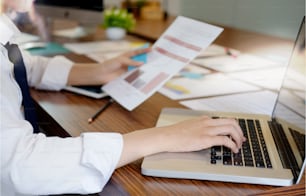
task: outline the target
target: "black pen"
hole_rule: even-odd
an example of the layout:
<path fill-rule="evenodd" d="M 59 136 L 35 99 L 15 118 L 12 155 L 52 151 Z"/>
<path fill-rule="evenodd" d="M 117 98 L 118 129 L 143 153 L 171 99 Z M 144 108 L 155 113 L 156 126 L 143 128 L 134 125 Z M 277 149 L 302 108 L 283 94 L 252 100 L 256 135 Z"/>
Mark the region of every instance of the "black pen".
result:
<path fill-rule="evenodd" d="M 88 123 L 90 124 L 91 123 L 105 110 L 115 101 L 111 98 L 112 99 L 109 99 L 107 103 L 101 107 L 99 111 L 92 116 L 92 117 L 88 119 Z"/>

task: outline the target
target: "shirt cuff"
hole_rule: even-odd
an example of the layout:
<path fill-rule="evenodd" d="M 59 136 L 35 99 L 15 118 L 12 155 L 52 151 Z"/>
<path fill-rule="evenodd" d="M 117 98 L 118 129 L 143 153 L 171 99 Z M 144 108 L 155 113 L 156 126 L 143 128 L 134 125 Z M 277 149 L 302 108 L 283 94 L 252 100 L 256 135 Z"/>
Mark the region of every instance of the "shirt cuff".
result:
<path fill-rule="evenodd" d="M 105 182 L 104 186 L 111 176 L 116 168 L 117 165 L 121 156 L 123 145 L 123 139 L 121 134 L 117 133 L 82 133 L 83 138 L 83 147 L 84 147 L 82 159 L 81 164 L 87 167 L 95 169 L 101 174 L 103 178 L 103 182 Z"/>
<path fill-rule="evenodd" d="M 72 66 L 75 63 L 66 58 L 62 56 L 56 56 L 50 60 L 42 78 L 40 88 L 42 88 L 48 90 L 60 90 L 64 88 L 66 86 L 69 74 Z"/>

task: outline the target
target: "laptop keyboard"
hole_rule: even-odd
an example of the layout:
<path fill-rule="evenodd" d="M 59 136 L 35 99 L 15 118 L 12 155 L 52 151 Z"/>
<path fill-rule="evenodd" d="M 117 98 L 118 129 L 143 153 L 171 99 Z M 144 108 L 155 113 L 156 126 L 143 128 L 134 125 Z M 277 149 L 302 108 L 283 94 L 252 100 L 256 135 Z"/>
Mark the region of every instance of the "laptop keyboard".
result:
<path fill-rule="evenodd" d="M 238 166 L 254 167 L 265 168 L 272 168 L 272 165 L 270 159 L 264 139 L 259 121 L 260 120 L 242 119 L 238 119 L 238 122 L 241 128 L 246 139 L 238 153 L 233 153 L 229 148 L 222 146 L 215 146 L 211 148 L 211 164 L 218 164 Z"/>
<path fill-rule="evenodd" d="M 300 154 L 302 158 L 303 161 L 305 158 L 305 135 L 291 128 L 288 129 L 290 130 L 292 137 L 293 135 L 294 141 L 295 141 Z"/>

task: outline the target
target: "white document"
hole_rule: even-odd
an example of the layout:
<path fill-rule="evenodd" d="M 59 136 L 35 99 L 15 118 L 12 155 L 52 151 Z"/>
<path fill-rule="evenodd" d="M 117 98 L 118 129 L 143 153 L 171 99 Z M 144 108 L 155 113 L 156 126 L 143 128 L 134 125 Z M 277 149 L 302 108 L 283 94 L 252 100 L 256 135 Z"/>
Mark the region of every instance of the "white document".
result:
<path fill-rule="evenodd" d="M 131 49 L 131 42 L 122 40 L 124 41 L 119 40 L 121 41 L 95 41 L 91 42 L 73 43 L 68 43 L 64 44 L 64 47 L 75 53 L 80 54 L 87 54 L 103 52 L 112 52 L 127 51 Z"/>
<path fill-rule="evenodd" d="M 205 58 L 195 59 L 193 63 L 204 66 L 204 67 L 213 69 L 214 70 L 221 72 L 230 72 L 252 70 L 257 69 L 266 68 L 270 66 L 276 66 L 280 65 L 276 63 L 267 59 L 261 58 L 253 55 L 247 54 L 241 54 L 237 55 L 233 55 L 235 56 L 228 55 L 218 56 L 209 58 Z"/>
<path fill-rule="evenodd" d="M 149 47 L 149 43 L 143 42 L 133 42 L 121 41 L 113 42 L 115 41 L 110 42 L 106 41 L 107 42 L 103 42 L 105 48 L 102 50 L 94 52 L 87 53 L 86 56 L 100 63 L 102 63 L 107 60 L 118 56 L 128 51 L 129 51 L 140 48 L 144 48 Z M 105 43 L 110 44 L 107 46 L 105 46 Z M 119 44 L 123 44 L 121 45 L 119 47 Z M 109 51 L 106 50 L 108 49 Z M 128 42 L 128 46 L 127 44 Z"/>
<path fill-rule="evenodd" d="M 206 74 L 210 74 L 211 72 L 212 71 L 200 66 L 194 65 L 190 63 L 191 64 L 186 65 L 183 69 L 181 69 L 179 73 L 172 77 L 175 78 L 180 77 L 184 77 L 194 79 L 199 79 L 203 78 Z"/>
<path fill-rule="evenodd" d="M 244 81 L 251 84 L 268 89 L 275 90 L 279 90 L 281 86 L 286 67 L 273 67 L 271 68 L 267 68 L 249 71 L 234 72 L 232 73 L 227 74 L 227 76 L 243 81 Z"/>
<path fill-rule="evenodd" d="M 215 26 L 191 19 L 185 17 L 179 16 L 154 44 L 151 52 L 147 56 L 147 63 L 139 68 L 131 71 L 123 75 L 117 79 L 103 86 L 103 90 L 107 93 L 120 104 L 128 110 L 132 110 L 139 105 L 154 93 L 169 79 L 176 74 L 186 65 L 192 60 L 204 49 L 208 47 L 217 36 L 221 33 L 223 29 Z"/>
<path fill-rule="evenodd" d="M 195 100 L 181 101 L 180 103 L 185 106 L 191 109 L 196 110 L 214 111 L 223 112 L 247 113 L 258 114 L 262 114 L 271 115 L 278 95 L 274 92 L 268 91 L 258 91 L 256 92 L 244 93 L 232 95 L 214 97 L 210 98 L 196 99 Z"/>
<path fill-rule="evenodd" d="M 213 44 L 208 47 L 208 48 L 203 51 L 197 56 L 195 60 L 200 59 L 216 58 L 217 57 L 228 56 L 237 57 L 240 53 L 241 52 L 235 49 L 222 46 L 215 44 Z"/>
<path fill-rule="evenodd" d="M 183 78 L 173 78 L 164 85 L 159 91 L 162 94 L 174 100 L 188 99 L 193 98 L 212 96 L 224 95 L 236 93 L 256 91 L 261 89 L 260 88 L 242 81 L 230 78 L 225 75 L 221 73 L 217 73 L 213 74 L 205 75 L 203 78 L 195 79 L 185 77 Z"/>
<path fill-rule="evenodd" d="M 102 63 L 107 60 L 118 56 L 124 53 L 126 51 L 121 51 L 117 52 L 95 52 L 88 54 L 86 54 L 86 56 L 96 61 L 97 62 Z"/>
<path fill-rule="evenodd" d="M 40 40 L 40 37 L 35 35 L 30 34 L 22 32 L 23 33 L 19 34 L 21 35 L 15 38 L 13 38 L 15 39 L 11 42 L 19 44 L 20 45 L 30 42 L 35 42 Z"/>
<path fill-rule="evenodd" d="M 63 37 L 70 38 L 74 39 L 83 37 L 87 35 L 88 33 L 84 28 L 80 27 L 73 27 L 73 28 L 57 30 L 53 31 L 53 35 Z"/>
<path fill-rule="evenodd" d="M 88 57 L 96 61 L 97 62 L 102 63 L 107 60 L 118 56 L 128 51 L 130 51 L 138 48 L 147 47 L 149 43 L 141 42 L 132 42 L 124 40 L 119 40 L 117 41 L 95 41 L 91 42 L 73 43 L 68 43 L 64 44 L 65 48 L 66 48 L 75 53 L 80 54 L 86 55 Z"/>

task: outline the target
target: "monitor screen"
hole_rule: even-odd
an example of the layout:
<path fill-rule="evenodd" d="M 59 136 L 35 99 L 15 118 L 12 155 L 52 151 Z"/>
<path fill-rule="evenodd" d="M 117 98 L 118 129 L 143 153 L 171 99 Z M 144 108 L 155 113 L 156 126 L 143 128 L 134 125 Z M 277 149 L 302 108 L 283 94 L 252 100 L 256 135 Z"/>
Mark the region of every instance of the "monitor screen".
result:
<path fill-rule="evenodd" d="M 101 11 L 103 10 L 103 1 L 101 0 L 72 0 L 74 1 L 68 0 L 69 1 L 61 0 L 36 0 L 35 3 L 37 5 L 55 6 L 71 8 L 80 9 L 90 10 Z"/>
<path fill-rule="evenodd" d="M 35 3 L 36 10 L 43 16 L 50 19 L 58 18 L 61 19 L 75 20 L 81 25 L 97 24 L 101 24 L 103 19 L 102 13 L 104 8 L 103 0 L 36 0 Z"/>

